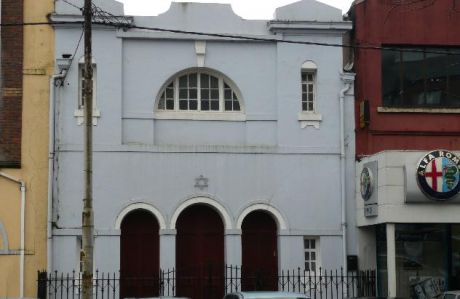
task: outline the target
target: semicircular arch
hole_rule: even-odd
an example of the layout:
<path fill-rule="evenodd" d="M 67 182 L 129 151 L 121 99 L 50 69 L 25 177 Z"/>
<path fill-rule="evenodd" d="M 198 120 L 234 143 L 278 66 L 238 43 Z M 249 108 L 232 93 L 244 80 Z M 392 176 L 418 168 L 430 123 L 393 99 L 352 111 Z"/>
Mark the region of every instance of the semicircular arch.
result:
<path fill-rule="evenodd" d="M 278 230 L 284 230 L 288 229 L 287 223 L 286 221 L 279 210 L 273 206 L 269 204 L 265 203 L 256 203 L 248 206 L 241 212 L 237 220 L 236 225 L 236 229 L 240 229 L 242 228 L 242 224 L 246 216 L 252 212 L 257 211 L 264 211 L 270 214 L 275 220 L 277 224 L 278 228 Z"/>
<path fill-rule="evenodd" d="M 219 213 L 223 223 L 226 230 L 232 228 L 232 223 L 230 215 L 225 207 L 220 203 L 214 199 L 206 197 L 194 197 L 187 200 L 183 202 L 177 207 L 172 215 L 170 222 L 170 229 L 176 229 L 177 220 L 181 213 L 187 208 L 193 205 L 199 204 L 203 204 L 209 206 Z"/>
<path fill-rule="evenodd" d="M 153 206 L 149 204 L 139 202 L 141 203 L 134 203 L 129 205 L 122 210 L 118 215 L 115 222 L 115 229 L 119 229 L 121 228 L 121 224 L 125 216 L 129 214 L 131 212 L 135 210 L 145 210 L 151 212 L 157 220 L 159 225 L 160 230 L 161 229 L 166 229 L 166 222 L 163 216 L 159 210 Z"/>

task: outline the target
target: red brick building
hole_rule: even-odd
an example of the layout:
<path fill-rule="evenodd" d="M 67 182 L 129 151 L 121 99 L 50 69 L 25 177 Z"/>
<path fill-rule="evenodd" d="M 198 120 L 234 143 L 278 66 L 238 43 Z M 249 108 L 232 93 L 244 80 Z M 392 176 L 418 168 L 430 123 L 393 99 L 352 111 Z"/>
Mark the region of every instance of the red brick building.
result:
<path fill-rule="evenodd" d="M 361 266 L 377 268 L 379 275 L 379 295 L 394 297 L 433 298 L 448 289 L 460 289 L 460 185 L 459 179 L 460 127 L 460 0 L 356 0 L 348 13 L 354 24 L 351 41 L 356 47 L 354 51 L 354 67 L 355 71 L 357 180 L 356 210 L 357 222 L 360 232 L 359 256 Z"/>
<path fill-rule="evenodd" d="M 1 45 L 0 86 L 1 90 L 0 107 L 0 168 L 12 167 L 16 168 L 20 167 L 21 161 L 21 125 L 22 105 L 23 71 L 23 26 L 2 26 L 1 31 Z M 13 0 L 1 0 L 1 20 L 2 24 L 23 23 L 23 1 Z"/>

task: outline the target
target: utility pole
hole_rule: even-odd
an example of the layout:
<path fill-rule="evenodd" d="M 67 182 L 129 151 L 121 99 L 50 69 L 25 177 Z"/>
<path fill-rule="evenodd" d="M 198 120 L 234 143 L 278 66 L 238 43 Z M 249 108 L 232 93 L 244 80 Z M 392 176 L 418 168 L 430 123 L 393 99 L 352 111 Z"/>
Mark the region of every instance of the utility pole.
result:
<path fill-rule="evenodd" d="M 82 250 L 80 255 L 80 259 L 82 267 L 82 299 L 92 299 L 93 269 L 93 255 L 94 225 L 92 190 L 92 140 L 93 84 L 92 53 L 92 5 L 91 0 L 85 0 L 83 13 L 84 15 L 84 63 L 83 101 L 85 121 L 84 142 L 84 184 L 85 192 L 83 201 L 82 224 Z"/>

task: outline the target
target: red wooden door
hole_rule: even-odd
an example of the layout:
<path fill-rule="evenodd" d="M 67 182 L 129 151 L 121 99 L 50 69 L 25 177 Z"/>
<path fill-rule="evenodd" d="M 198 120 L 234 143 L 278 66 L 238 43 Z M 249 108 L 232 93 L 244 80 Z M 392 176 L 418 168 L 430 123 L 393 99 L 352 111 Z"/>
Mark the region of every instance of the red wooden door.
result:
<path fill-rule="evenodd" d="M 259 290 L 278 290 L 278 285 L 277 279 L 278 269 L 277 231 L 277 225 L 270 215 L 262 211 L 255 211 L 246 216 L 242 224 L 242 291 Z"/>
<path fill-rule="evenodd" d="M 143 210 L 137 210 L 128 214 L 123 220 L 121 225 L 120 272 L 120 298 L 133 297 L 141 298 L 144 297 L 153 297 L 159 295 L 158 281 L 159 271 L 159 226 L 157 221 L 151 213 Z"/>
<path fill-rule="evenodd" d="M 194 299 L 221 299 L 224 294 L 224 229 L 222 221 L 220 217 L 212 208 L 202 205 L 193 205 L 182 212 L 177 221 L 176 252 L 176 262 L 177 274 L 176 279 L 177 287 L 177 291 L 176 295 L 180 297 L 188 297 Z"/>

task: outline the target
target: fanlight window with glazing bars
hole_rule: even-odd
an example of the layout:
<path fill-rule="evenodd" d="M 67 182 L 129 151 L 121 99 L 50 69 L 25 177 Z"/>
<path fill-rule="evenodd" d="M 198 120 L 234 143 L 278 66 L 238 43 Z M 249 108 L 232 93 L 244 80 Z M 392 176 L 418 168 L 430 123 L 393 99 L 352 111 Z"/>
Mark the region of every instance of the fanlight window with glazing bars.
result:
<path fill-rule="evenodd" d="M 165 88 L 161 91 L 157 106 L 157 111 L 181 111 L 226 112 L 241 112 L 241 107 L 240 102 L 237 94 L 228 82 L 222 76 L 218 76 L 205 72 L 190 72 L 179 76 L 175 78 L 167 84 Z"/>

